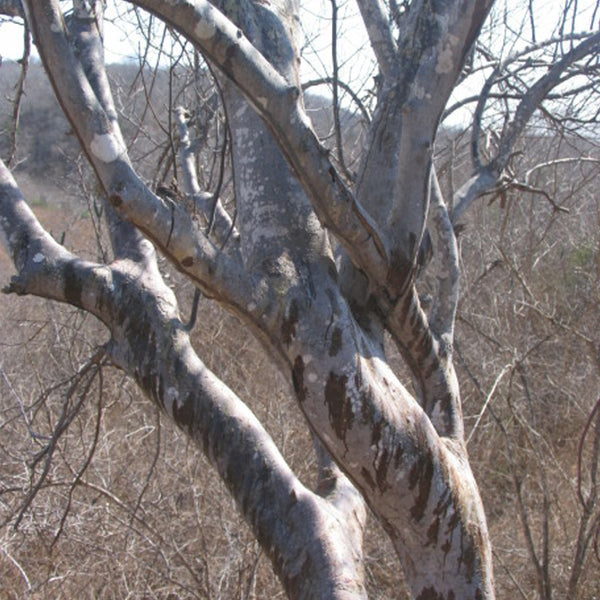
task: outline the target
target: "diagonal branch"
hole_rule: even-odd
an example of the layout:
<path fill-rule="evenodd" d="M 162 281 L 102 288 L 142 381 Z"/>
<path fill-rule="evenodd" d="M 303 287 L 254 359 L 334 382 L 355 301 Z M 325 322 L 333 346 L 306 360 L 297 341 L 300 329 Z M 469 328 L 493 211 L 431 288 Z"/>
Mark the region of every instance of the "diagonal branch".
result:
<path fill-rule="evenodd" d="M 422 0 L 411 3 L 407 13 L 403 16 L 398 45 L 398 63 L 401 73 L 397 81 L 383 82 L 356 186 L 356 195 L 359 203 L 367 209 L 388 240 L 393 275 L 388 278 L 387 286 L 391 297 L 397 297 L 408 289 L 414 278 L 417 257 L 426 223 L 430 193 L 429 185 L 433 143 L 441 115 L 458 77 L 466 56 L 489 10 L 491 1 L 479 2 L 464 0 L 440 3 Z"/>
<path fill-rule="evenodd" d="M 473 136 L 474 144 L 475 171 L 469 180 L 456 192 L 452 217 L 453 224 L 457 222 L 476 199 L 491 191 L 497 186 L 500 176 L 508 164 L 516 142 L 522 133 L 534 112 L 538 109 L 551 90 L 563 82 L 563 76 L 574 63 L 588 56 L 592 56 L 600 50 L 600 32 L 588 36 L 558 61 L 548 68 L 547 72 L 532 85 L 522 96 L 512 119 L 504 130 L 500 139 L 496 156 L 487 164 L 479 164 L 475 130 Z M 479 128 L 480 119 L 487 96 L 497 73 L 501 73 L 501 67 L 497 67 L 486 83 L 478 104 L 476 124 L 475 129 Z M 579 39 L 578 35 L 573 39 Z"/>
<path fill-rule="evenodd" d="M 358 6 L 380 69 L 385 78 L 396 79 L 398 74 L 399 65 L 398 60 L 398 49 L 392 34 L 391 25 L 389 20 L 386 15 L 386 8 L 384 4 L 381 0 L 357 0 Z"/>
<path fill-rule="evenodd" d="M 103 16 L 104 3 L 100 0 L 88 3 L 75 3 L 75 8 L 68 22 L 69 33 L 77 56 L 82 66 L 88 82 L 103 111 L 122 141 L 122 136 L 118 123 L 118 117 L 104 64 L 104 50 L 102 42 Z M 102 201 L 107 219 L 112 248 L 115 258 L 127 258 L 155 263 L 155 258 L 145 239 L 135 227 L 119 216 L 108 202 L 106 196 L 102 196 Z"/>
<path fill-rule="evenodd" d="M 436 263 L 437 290 L 435 296 L 430 318 L 430 325 L 432 330 L 442 341 L 445 346 L 445 354 L 451 355 L 454 336 L 454 327 L 459 294 L 459 270 L 457 241 L 442 194 L 436 172 L 432 169 L 431 204 L 431 214 L 433 237 L 436 248 L 434 252 Z"/>
<path fill-rule="evenodd" d="M 107 349 L 114 363 L 134 378 L 143 391 L 198 443 L 217 470 L 271 561 L 289 595 L 293 597 L 365 598 L 360 547 L 353 527 L 347 528 L 348 507 L 319 497 L 303 486 L 291 471 L 268 434 L 247 406 L 200 361 L 179 318 L 176 299 L 159 275 L 131 261 L 117 261 L 110 267 L 82 261 L 65 250 L 44 231 L 28 208 L 8 170 L 0 162 L 0 223 L 5 241 L 19 271 L 6 292 L 32 294 L 72 304 L 98 316 L 110 329 L 112 336 Z M 140 336 L 140 331 L 152 331 L 152 335 Z"/>
<path fill-rule="evenodd" d="M 199 186 L 196 171 L 194 149 L 190 137 L 186 112 L 183 107 L 176 107 L 175 112 L 175 120 L 179 133 L 180 147 L 180 160 L 184 186 L 184 193 L 190 196 L 193 206 L 193 211 L 200 211 L 207 225 L 207 233 L 214 232 L 217 242 L 224 245 L 231 235 L 238 241 L 240 235 L 236 230 L 232 219 L 223 207 L 217 194 L 212 194 L 202 191 Z M 236 242 L 236 250 L 239 251 L 239 244 Z"/>
<path fill-rule="evenodd" d="M 542 77 L 524 94 L 512 120 L 500 142 L 497 156 L 490 165 L 494 171 L 498 173 L 505 168 L 517 138 L 519 137 L 530 118 L 548 92 L 561 83 L 561 77 L 569 67 L 579 60 L 600 50 L 600 33 L 595 33 L 576 46 L 561 59 L 551 66 L 546 74 Z"/>
<path fill-rule="evenodd" d="M 207 295 L 219 297 L 239 312 L 245 312 L 250 301 L 259 316 L 269 306 L 268 289 L 255 283 L 244 271 L 241 263 L 225 255 L 200 232 L 185 208 L 153 194 L 135 173 L 129 161 L 121 133 L 117 124 L 104 109 L 101 101 L 90 84 L 82 65 L 75 55 L 70 45 L 59 5 L 56 0 L 41 2 L 30 2 L 28 6 L 34 37 L 56 94 L 104 188 L 108 192 L 112 206 L 153 241 L 172 261 L 177 268 L 187 274 Z M 63 65 L 60 69 L 52 68 L 59 64 Z"/>
<path fill-rule="evenodd" d="M 156 0 L 132 0 L 135 4 L 153 12 L 187 37 L 238 86 L 266 122 L 290 164 L 304 187 L 321 222 L 340 239 L 353 261 L 376 281 L 385 282 L 389 267 L 385 241 L 373 222 L 348 189 L 328 156 L 327 150 L 321 146 L 300 103 L 301 91 L 295 84 L 291 84 L 260 54 L 235 25 L 206 0 L 184 0 L 180 2 L 160 2 Z"/>

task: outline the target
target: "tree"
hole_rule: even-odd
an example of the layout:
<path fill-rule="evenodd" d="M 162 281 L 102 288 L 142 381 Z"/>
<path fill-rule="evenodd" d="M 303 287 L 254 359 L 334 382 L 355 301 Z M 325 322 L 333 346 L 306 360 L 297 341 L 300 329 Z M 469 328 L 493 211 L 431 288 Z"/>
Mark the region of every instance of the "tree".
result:
<path fill-rule="evenodd" d="M 225 110 L 230 147 L 236 215 L 230 215 L 219 200 L 220 184 L 212 193 L 200 188 L 189 130 L 191 116 L 182 109 L 172 115 L 179 132 L 179 187 L 151 189 L 140 177 L 129 157 L 103 62 L 102 2 L 77 0 L 65 16 L 57 0 L 23 2 L 24 15 L 58 99 L 101 185 L 113 256 L 101 262 L 84 261 L 51 237 L 35 219 L 4 162 L 0 168 L 0 209 L 3 240 L 17 270 L 5 292 L 39 296 L 73 305 L 99 318 L 111 335 L 97 355 L 121 368 L 209 457 L 292 598 L 349 598 L 366 597 L 362 547 L 367 505 L 390 537 L 414 598 L 493 598 L 492 554 L 482 502 L 469 464 L 453 348 L 459 285 L 458 221 L 478 197 L 516 187 L 531 188 L 530 182 L 519 181 L 511 165 L 517 143 L 536 111 L 557 115 L 562 101 L 596 91 L 600 33 L 564 33 L 549 43 L 539 43 L 532 25 L 530 47 L 498 58 L 477 39 L 492 7 L 491 1 L 385 3 L 369 0 L 357 1 L 377 61 L 376 104 L 355 176 L 344 160 L 338 108 L 335 112 L 336 149 L 325 149 L 307 118 L 298 70 L 297 7 L 292 1 L 232 2 L 134 0 L 131 4 L 150 12 L 199 49 L 210 67 Z M 241 399 L 206 367 L 193 348 L 176 298 L 158 269 L 157 251 L 204 294 L 230 311 L 259 339 L 288 380 L 313 437 L 319 460 L 319 482 L 314 492 L 298 480 L 263 427 Z M 486 81 L 477 96 L 472 133 L 472 173 L 446 200 L 433 164 L 433 149 L 452 93 L 464 77 L 486 69 Z M 411 392 L 388 364 L 386 334 L 399 350 L 409 373 Z M 416 290 L 432 244 L 433 296 L 430 309 Z M 583 108 L 575 115 L 563 112 L 563 124 L 597 119 Z M 488 123 L 490 107 L 504 107 L 498 130 Z M 19 2 L 1 2 L 4 14 L 22 15 Z M 335 103 L 341 82 L 333 75 Z M 571 15 L 568 5 L 562 16 L 563 28 Z M 545 49 L 554 54 L 550 64 L 543 59 Z M 483 155 L 482 137 L 490 138 Z"/>

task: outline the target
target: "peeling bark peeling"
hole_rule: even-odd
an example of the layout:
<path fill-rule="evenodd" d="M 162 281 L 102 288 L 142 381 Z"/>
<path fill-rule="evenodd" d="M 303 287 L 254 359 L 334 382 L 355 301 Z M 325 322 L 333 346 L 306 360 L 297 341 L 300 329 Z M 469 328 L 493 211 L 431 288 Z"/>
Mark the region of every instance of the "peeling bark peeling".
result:
<path fill-rule="evenodd" d="M 483 506 L 466 451 L 459 384 L 453 365 L 454 328 L 458 299 L 459 257 L 454 225 L 473 201 L 497 186 L 515 143 L 536 107 L 573 63 L 598 50 L 599 35 L 590 35 L 524 95 L 493 159 L 484 165 L 474 142 L 474 173 L 455 194 L 451 208 L 446 205 L 432 161 L 439 120 L 491 5 L 491 0 L 413 1 L 390 19 L 387 4 L 378 0 L 357 1 L 380 71 L 376 104 L 353 187 L 347 183 L 352 177 L 321 144 L 305 111 L 298 69 L 296 1 L 133 0 L 129 3 L 154 15 L 201 51 L 215 77 L 227 120 L 235 214 L 218 191 L 201 190 L 185 106 L 175 108 L 173 128 L 182 195 L 156 194 L 133 169 L 103 64 L 102 1 L 76 3 L 76 10 L 65 20 L 59 0 L 23 1 L 29 27 L 58 99 L 102 187 L 114 259 L 106 264 L 81 260 L 53 239 L 36 220 L 4 163 L 0 163 L 0 236 L 18 271 L 4 292 L 35 295 L 70 304 L 96 316 L 110 332 L 109 357 L 206 453 L 273 566 L 290 598 L 366 599 L 362 546 L 367 504 L 392 542 L 413 598 L 421 600 L 494 599 L 491 551 Z M 298 480 L 257 418 L 237 395 L 204 365 L 189 340 L 200 290 L 230 311 L 261 341 L 288 381 L 314 439 L 319 465 L 319 482 L 314 492 Z M 159 272 L 157 254 L 165 256 L 198 289 L 190 326 L 183 325 L 176 297 Z M 418 295 L 419 252 L 432 239 L 435 299 L 426 313 Z M 413 380 L 405 386 L 389 365 L 383 340 L 386 333 L 399 350 Z M 0 1 L 0 14 L 22 15 L 20 2 Z"/>

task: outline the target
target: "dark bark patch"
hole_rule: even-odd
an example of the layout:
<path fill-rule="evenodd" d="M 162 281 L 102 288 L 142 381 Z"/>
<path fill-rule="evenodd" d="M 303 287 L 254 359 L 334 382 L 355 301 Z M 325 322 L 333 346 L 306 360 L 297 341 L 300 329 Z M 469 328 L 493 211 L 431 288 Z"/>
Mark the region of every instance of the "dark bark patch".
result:
<path fill-rule="evenodd" d="M 30 247 L 31 241 L 30 237 L 26 231 L 19 230 L 17 239 L 13 245 L 12 254 L 13 261 L 18 268 L 22 268 L 22 262 L 27 255 Z"/>
<path fill-rule="evenodd" d="M 381 433 L 383 426 L 383 422 L 378 420 L 373 426 L 371 432 L 371 445 L 378 445 L 381 438 Z"/>
<path fill-rule="evenodd" d="M 339 376 L 330 372 L 325 389 L 325 402 L 329 410 L 329 420 L 332 427 L 339 439 L 345 440 L 347 430 L 352 428 L 354 416 L 350 401 L 346 394 L 347 376 L 343 375 Z"/>
<path fill-rule="evenodd" d="M 135 377 L 136 381 L 147 396 L 161 408 L 164 409 L 162 392 L 164 389 L 164 385 L 160 377 L 156 372 L 151 371 L 146 373 L 136 372 Z"/>
<path fill-rule="evenodd" d="M 123 200 L 121 196 L 117 194 L 114 194 L 109 197 L 110 202 L 113 207 L 118 208 L 123 204 Z"/>
<path fill-rule="evenodd" d="M 396 448 L 394 452 L 394 465 L 396 469 L 398 468 L 403 460 L 404 449 L 401 443 L 399 443 Z"/>
<path fill-rule="evenodd" d="M 452 496 L 447 489 L 442 495 L 436 506 L 433 511 L 434 515 L 440 515 L 445 518 L 448 510 L 452 502 Z"/>
<path fill-rule="evenodd" d="M 329 259 L 328 264 L 328 274 L 332 279 L 336 284 L 338 280 L 338 272 L 334 261 Z"/>
<path fill-rule="evenodd" d="M 193 426 L 195 419 L 195 403 L 192 395 L 188 395 L 183 402 L 178 405 L 177 401 L 173 401 L 173 417 L 178 426 L 185 430 L 189 430 Z"/>
<path fill-rule="evenodd" d="M 451 395 L 448 392 L 430 406 L 425 407 L 428 415 L 432 415 L 435 411 L 436 404 L 439 406 L 438 413 L 442 418 L 442 425 L 443 429 L 440 431 L 439 423 L 436 424 L 436 429 L 442 434 L 450 435 L 452 433 L 456 420 L 454 406 Z"/>
<path fill-rule="evenodd" d="M 298 591 L 311 587 L 306 585 L 306 582 L 311 580 L 314 576 L 316 568 L 312 561 L 307 557 L 302 564 L 300 571 L 296 574 L 289 576 L 287 565 L 282 559 L 278 559 L 275 565 L 275 571 L 278 574 L 289 597 L 299 597 Z"/>
<path fill-rule="evenodd" d="M 389 466 L 389 453 L 387 449 L 383 448 L 380 453 L 380 455 L 378 458 L 378 463 L 375 469 L 376 478 L 378 487 L 381 492 L 385 491 L 389 487 L 386 482 L 388 466 Z"/>
<path fill-rule="evenodd" d="M 342 332 L 341 328 L 336 327 L 332 333 L 331 344 L 329 350 L 329 356 L 336 356 L 342 348 Z"/>
<path fill-rule="evenodd" d="M 438 537 L 440 525 L 440 521 L 439 517 L 435 517 L 427 531 L 427 539 L 426 546 L 437 546 L 438 541 Z"/>
<path fill-rule="evenodd" d="M 473 581 L 476 570 L 477 557 L 474 545 L 471 541 L 470 536 L 463 530 L 461 533 L 461 551 L 458 558 L 458 564 L 459 570 L 463 567 L 466 578 L 469 583 Z"/>
<path fill-rule="evenodd" d="M 77 274 L 75 265 L 70 262 L 65 266 L 65 276 L 64 291 L 67 302 L 75 306 L 81 307 L 82 285 L 81 279 Z"/>
<path fill-rule="evenodd" d="M 442 592 L 436 592 L 434 587 L 427 587 L 417 596 L 417 600 L 456 600 L 456 596 L 451 589 L 446 597 Z M 475 599 L 480 598 L 476 594 Z"/>
<path fill-rule="evenodd" d="M 239 43 L 228 44 L 225 54 L 225 59 L 223 65 L 223 69 L 225 73 L 231 76 L 234 71 L 233 66 L 235 63 L 235 58 L 239 51 Z M 238 32 L 238 38 L 241 38 L 243 34 L 240 29 Z"/>
<path fill-rule="evenodd" d="M 411 261 L 401 252 L 397 248 L 391 252 L 390 259 L 390 267 L 387 276 L 387 281 L 391 294 L 396 297 L 402 293 L 406 288 L 411 279 L 413 268 Z"/>
<path fill-rule="evenodd" d="M 455 511 L 448 521 L 447 532 L 448 535 L 452 534 L 452 533 L 460 523 L 460 517 L 458 513 L 458 511 Z"/>
<path fill-rule="evenodd" d="M 412 518 L 418 522 L 423 518 L 431 489 L 433 474 L 433 463 L 430 456 L 423 456 L 418 459 L 411 469 L 409 475 L 409 486 L 411 490 L 418 486 L 418 493 L 413 506 L 410 511 Z"/>
<path fill-rule="evenodd" d="M 289 309 L 287 312 L 287 316 L 282 320 L 281 330 L 282 340 L 284 344 L 288 346 L 294 338 L 296 333 L 296 325 L 298 321 L 299 313 L 298 306 L 296 300 L 292 300 L 290 304 Z"/>
<path fill-rule="evenodd" d="M 452 592 L 452 596 L 449 596 L 448 599 L 445 599 L 442 593 L 436 591 L 433 587 L 429 587 L 422 590 L 420 594 L 417 596 L 417 600 L 450 600 L 455 596 Z"/>
<path fill-rule="evenodd" d="M 183 259 L 181 263 L 183 267 L 190 267 L 192 266 L 194 262 L 193 257 L 188 256 Z"/>
<path fill-rule="evenodd" d="M 295 360 L 292 371 L 292 378 L 294 389 L 298 399 L 301 403 L 304 402 L 306 395 L 306 390 L 303 379 L 304 377 L 304 365 L 303 360 L 301 355 L 298 355 Z"/>
<path fill-rule="evenodd" d="M 376 484 L 368 470 L 363 467 L 361 470 L 361 474 L 366 483 L 371 489 L 371 490 L 375 490 L 376 486 Z"/>

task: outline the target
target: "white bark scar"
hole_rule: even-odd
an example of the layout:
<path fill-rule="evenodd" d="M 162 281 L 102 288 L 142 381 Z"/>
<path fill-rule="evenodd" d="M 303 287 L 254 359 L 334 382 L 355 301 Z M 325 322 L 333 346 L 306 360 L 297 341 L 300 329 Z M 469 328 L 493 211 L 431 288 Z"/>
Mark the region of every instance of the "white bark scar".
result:
<path fill-rule="evenodd" d="M 5 227 L 6 220 L 2 219 L 2 227 L 0 227 L 0 242 L 5 249 L 6 249 L 7 253 L 10 253 L 10 248 L 12 244 L 14 234 L 10 236 L 10 241 L 6 234 Z"/>
<path fill-rule="evenodd" d="M 106 163 L 114 162 L 124 151 L 123 146 L 115 135 L 108 133 L 106 134 L 95 134 L 90 145 L 90 149 L 93 155 L 100 160 Z"/>
<path fill-rule="evenodd" d="M 168 414 L 173 415 L 173 409 L 174 403 L 178 409 L 180 408 L 179 397 L 179 393 L 177 389 L 173 387 L 169 387 L 166 392 L 164 402 L 165 400 L 165 409 L 167 410 Z"/>
<path fill-rule="evenodd" d="M 416 99 L 421 100 L 426 97 L 426 91 L 424 87 L 417 84 L 416 83 L 413 87 L 413 93 Z"/>
<path fill-rule="evenodd" d="M 437 74 L 443 74 L 450 73 L 454 68 L 454 48 L 458 43 L 458 38 L 453 35 L 449 35 L 446 41 L 439 50 L 438 58 L 435 70 Z"/>
<path fill-rule="evenodd" d="M 195 27 L 194 31 L 196 35 L 199 39 L 206 40 L 212 38 L 215 34 L 217 30 L 216 26 L 212 19 L 212 9 L 208 8 L 206 11 L 199 15 L 199 20 Z"/>
<path fill-rule="evenodd" d="M 36 253 L 32 260 L 33 260 L 34 263 L 40 263 L 44 261 L 45 259 L 45 255 L 41 253 Z"/>

